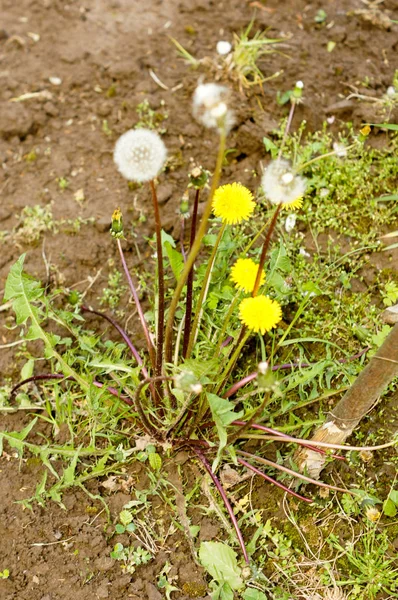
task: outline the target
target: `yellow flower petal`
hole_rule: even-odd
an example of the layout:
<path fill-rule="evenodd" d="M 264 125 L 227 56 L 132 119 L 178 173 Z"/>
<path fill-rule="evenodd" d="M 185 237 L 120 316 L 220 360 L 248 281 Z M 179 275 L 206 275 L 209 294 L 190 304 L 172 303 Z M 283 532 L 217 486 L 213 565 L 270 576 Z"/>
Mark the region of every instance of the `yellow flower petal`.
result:
<path fill-rule="evenodd" d="M 302 207 L 303 203 L 303 197 L 299 197 L 294 200 L 282 204 L 282 210 L 294 210 L 299 209 Z"/>
<path fill-rule="evenodd" d="M 266 296 L 260 295 L 253 298 L 247 298 L 242 301 L 239 308 L 239 317 L 243 324 L 247 326 L 251 330 L 255 332 L 260 332 L 262 335 L 276 326 L 282 318 L 282 311 L 279 303 Z"/>
<path fill-rule="evenodd" d="M 231 278 L 237 288 L 246 292 L 252 292 L 253 290 L 258 270 L 258 266 L 250 257 L 245 259 L 238 259 L 231 269 Z M 265 280 L 265 275 L 262 271 L 260 282 L 261 286 Z"/>
<path fill-rule="evenodd" d="M 231 224 L 235 224 L 248 219 L 254 211 L 255 205 L 252 193 L 240 183 L 234 183 L 219 187 L 215 192 L 212 204 L 214 215 L 221 218 L 224 223 Z"/>

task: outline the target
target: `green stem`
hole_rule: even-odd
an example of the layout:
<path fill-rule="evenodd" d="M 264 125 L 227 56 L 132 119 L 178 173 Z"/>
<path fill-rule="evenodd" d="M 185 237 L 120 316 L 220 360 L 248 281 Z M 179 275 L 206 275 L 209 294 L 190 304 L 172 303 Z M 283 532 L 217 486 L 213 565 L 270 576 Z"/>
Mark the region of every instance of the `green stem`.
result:
<path fill-rule="evenodd" d="M 334 150 L 325 154 L 315 157 L 312 159 L 304 163 L 296 168 L 297 173 L 298 172 L 304 169 L 311 164 L 312 164 L 320 160 L 337 154 L 339 150 Z M 347 152 L 356 146 L 355 142 L 345 148 Z"/>
<path fill-rule="evenodd" d="M 211 275 L 217 251 L 226 227 L 226 223 L 223 223 L 220 229 L 213 248 L 212 252 L 208 261 L 206 270 L 199 297 L 196 305 L 195 316 L 191 331 L 186 357 L 189 358 L 191 354 L 197 333 L 200 326 L 200 321 L 203 314 L 203 307 L 207 294 L 210 282 Z"/>
<path fill-rule="evenodd" d="M 216 394 L 219 395 L 235 365 L 244 345 L 249 337 L 251 332 L 246 330 L 246 326 L 243 326 L 241 330 L 233 352 L 231 357 L 223 373 L 220 386 L 218 388 Z"/>
<path fill-rule="evenodd" d="M 234 313 L 237 304 L 241 296 L 238 294 L 231 303 L 227 313 L 224 319 L 222 328 L 220 332 L 219 337 L 214 353 L 213 358 L 216 359 L 220 351 L 223 340 L 229 323 L 232 315 Z"/>
<path fill-rule="evenodd" d="M 196 235 L 194 243 L 188 256 L 182 272 L 179 279 L 170 305 L 165 334 L 165 362 L 170 363 L 172 359 L 172 355 L 173 327 L 175 315 L 180 297 L 190 271 L 199 252 L 202 240 L 207 230 L 208 224 L 208 220 L 210 216 L 212 208 L 212 202 L 214 194 L 219 182 L 226 144 L 226 134 L 223 129 L 220 133 L 220 140 L 215 170 L 208 199 L 206 203 L 200 226 Z"/>
<path fill-rule="evenodd" d="M 156 361 L 155 370 L 155 376 L 160 377 L 162 373 L 163 361 L 164 326 L 165 297 L 164 280 L 163 259 L 161 233 L 161 225 L 159 209 L 155 185 L 153 180 L 150 181 L 155 218 L 156 243 L 157 249 L 158 277 L 158 316 L 157 339 Z"/>

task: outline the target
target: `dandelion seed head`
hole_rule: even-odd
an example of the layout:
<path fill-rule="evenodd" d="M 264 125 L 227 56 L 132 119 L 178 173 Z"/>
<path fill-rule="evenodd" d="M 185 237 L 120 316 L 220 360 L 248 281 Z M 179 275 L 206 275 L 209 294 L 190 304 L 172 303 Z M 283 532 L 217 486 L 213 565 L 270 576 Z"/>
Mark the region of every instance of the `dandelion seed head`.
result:
<path fill-rule="evenodd" d="M 279 159 L 271 162 L 265 171 L 262 177 L 261 184 L 266 197 L 274 204 L 280 204 L 291 209 L 298 208 L 302 205 L 302 198 L 306 189 L 306 183 L 305 179 L 294 173 L 289 162 L 285 160 Z"/>
<path fill-rule="evenodd" d="M 231 51 L 232 47 L 232 45 L 227 41 L 218 41 L 217 44 L 216 49 L 218 54 L 221 55 L 226 55 Z"/>
<path fill-rule="evenodd" d="M 341 143 L 335 142 L 333 144 L 333 149 L 336 155 L 337 156 L 341 158 L 346 157 L 347 155 L 347 150 L 345 145 Z"/>
<path fill-rule="evenodd" d="M 234 119 L 233 112 L 228 108 L 228 103 L 230 92 L 227 87 L 212 83 L 200 84 L 196 89 L 193 98 L 193 115 L 196 120 L 208 128 L 222 129 L 223 127 L 228 132 L 234 124 Z"/>
<path fill-rule="evenodd" d="M 239 183 L 232 183 L 219 187 L 215 192 L 212 204 L 213 212 L 215 216 L 221 218 L 224 223 L 229 224 L 236 224 L 248 219 L 254 211 L 255 205 L 252 193 L 246 187 Z"/>
<path fill-rule="evenodd" d="M 300 80 L 296 82 L 295 87 L 299 89 L 303 89 L 304 88 L 304 84 L 303 81 Z"/>
<path fill-rule="evenodd" d="M 243 324 L 247 326 L 250 330 L 264 334 L 277 326 L 282 317 L 282 311 L 279 303 L 266 296 L 260 295 L 250 298 L 245 298 L 241 303 L 239 309 L 239 317 Z"/>
<path fill-rule="evenodd" d="M 258 266 L 251 258 L 240 258 L 235 263 L 231 269 L 231 278 L 237 288 L 248 293 L 253 291 L 258 271 Z M 265 282 L 265 275 L 262 271 L 260 281 L 260 286 Z"/>
<path fill-rule="evenodd" d="M 290 184 L 293 180 L 294 177 L 292 173 L 288 172 L 289 173 L 284 173 L 281 178 L 284 184 L 286 185 Z"/>
<path fill-rule="evenodd" d="M 141 182 L 149 181 L 156 177 L 162 168 L 166 159 L 167 151 L 165 146 L 159 135 L 153 131 L 145 129 L 137 129 L 128 131 L 121 136 L 116 143 L 114 153 L 114 161 L 120 173 L 127 179 L 132 181 Z"/>

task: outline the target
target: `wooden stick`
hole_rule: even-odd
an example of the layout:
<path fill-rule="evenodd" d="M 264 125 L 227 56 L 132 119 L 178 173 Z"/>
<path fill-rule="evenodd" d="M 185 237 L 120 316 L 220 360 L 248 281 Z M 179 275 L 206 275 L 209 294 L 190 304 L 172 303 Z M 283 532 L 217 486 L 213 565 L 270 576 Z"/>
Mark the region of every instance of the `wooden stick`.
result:
<path fill-rule="evenodd" d="M 387 386 L 398 374 L 398 322 L 393 328 L 387 338 L 351 387 L 329 415 L 325 423 L 315 431 L 312 441 L 316 441 L 337 444 L 341 444 L 348 438 L 364 416 L 371 410 Z M 301 471 L 305 470 L 312 478 L 318 478 L 325 464 L 325 456 L 319 454 L 308 448 L 301 448 L 296 455 L 296 461 Z"/>

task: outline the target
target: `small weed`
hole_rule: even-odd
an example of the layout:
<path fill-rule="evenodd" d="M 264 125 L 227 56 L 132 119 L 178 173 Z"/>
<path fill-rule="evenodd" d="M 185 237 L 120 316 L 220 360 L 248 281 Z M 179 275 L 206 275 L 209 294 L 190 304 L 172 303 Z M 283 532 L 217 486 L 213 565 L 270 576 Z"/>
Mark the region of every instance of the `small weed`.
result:
<path fill-rule="evenodd" d="M 339 586 L 352 586 L 352 592 L 350 597 L 362 600 L 375 600 L 382 591 L 394 598 L 398 589 L 398 571 L 397 562 L 394 557 L 395 553 L 389 541 L 385 531 L 378 532 L 373 525 L 369 530 L 363 533 L 354 543 L 349 542 L 344 547 L 334 534 L 329 535 L 328 541 L 331 547 L 339 551 L 347 561 L 346 563 L 339 559 L 340 564 L 347 564 L 348 571 L 341 570 L 341 579 L 337 582 Z"/>
<path fill-rule="evenodd" d="M 7 569 L 2 570 L 4 571 L 0 571 L 0 579 L 8 579 L 10 575 L 10 571 Z"/>
<path fill-rule="evenodd" d="M 121 298 L 126 291 L 126 286 L 122 284 L 122 273 L 116 269 L 115 269 L 109 273 L 108 279 L 108 283 L 107 287 L 103 289 L 102 294 L 99 300 L 101 305 L 106 305 L 113 309 L 116 309 L 119 303 Z"/>
<path fill-rule="evenodd" d="M 138 566 L 147 564 L 153 559 L 153 555 L 147 550 L 140 546 L 136 547 L 132 546 L 126 547 L 120 543 L 116 543 L 110 555 L 113 559 L 123 563 L 122 569 L 128 573 L 133 574 Z"/>
<path fill-rule="evenodd" d="M 63 177 L 61 177 L 57 179 L 59 187 L 62 191 L 66 190 L 69 186 L 70 184 L 67 178 Z"/>
<path fill-rule="evenodd" d="M 141 103 L 137 105 L 136 110 L 139 120 L 136 124 L 134 128 L 146 128 L 152 130 L 156 130 L 160 134 L 166 133 L 167 129 L 162 127 L 162 123 L 168 118 L 168 114 L 165 110 L 165 104 L 164 100 L 161 100 L 160 105 L 160 109 L 156 110 L 152 109 L 147 98 L 141 102 Z"/>

